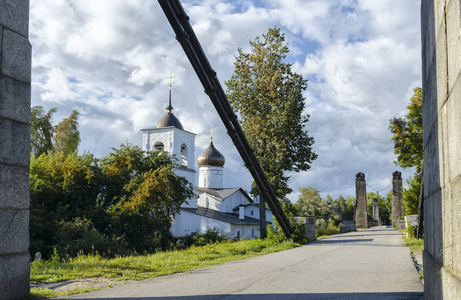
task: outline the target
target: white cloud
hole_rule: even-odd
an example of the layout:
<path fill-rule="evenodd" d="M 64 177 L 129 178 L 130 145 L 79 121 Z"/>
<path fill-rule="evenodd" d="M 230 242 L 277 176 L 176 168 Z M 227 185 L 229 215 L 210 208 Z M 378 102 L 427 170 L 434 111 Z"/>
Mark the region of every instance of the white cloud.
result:
<path fill-rule="evenodd" d="M 418 1 L 382 0 L 338 0 L 332 1 L 306 0 L 234 1 L 188 0 L 183 2 L 200 42 L 222 83 L 231 76 L 238 47 L 249 53 L 249 42 L 275 25 L 281 27 L 292 51 L 289 59 L 294 65 L 294 70 L 310 81 L 306 93 L 306 111 L 312 116 L 306 127 L 316 141 L 314 147 L 319 156 L 309 171 L 293 174 L 290 183 L 295 192 L 289 198 L 296 202 L 298 189 L 310 185 L 337 198 L 339 194 L 354 196 L 355 172 L 366 172 L 367 181 L 372 187 L 381 188 L 388 183 L 394 170 L 398 169 L 394 164 L 393 146 L 387 126 L 390 118 L 403 115 L 413 89 L 421 83 L 420 58 L 419 5 Z M 33 46 L 33 77 L 32 104 L 59 108 L 55 116 L 56 121 L 68 116 L 73 108 L 80 110 L 81 151 L 88 150 L 98 156 L 106 155 L 111 147 L 116 147 L 127 140 L 134 144 L 141 144 L 140 128 L 153 127 L 164 114 L 168 99 L 168 74 L 173 71 L 173 101 L 174 113 L 181 121 L 186 130 L 197 133 L 196 156 L 208 145 L 210 123 L 219 129 L 214 138 L 216 147 L 226 156 L 225 177 L 229 186 L 250 186 L 248 172 L 242 168 L 242 162 L 216 112 L 189 63 L 158 3 L 146 0 L 97 0 L 88 5 L 86 0 L 31 0 L 30 39 Z M 404 177 L 411 175 L 411 170 L 404 170 Z"/>

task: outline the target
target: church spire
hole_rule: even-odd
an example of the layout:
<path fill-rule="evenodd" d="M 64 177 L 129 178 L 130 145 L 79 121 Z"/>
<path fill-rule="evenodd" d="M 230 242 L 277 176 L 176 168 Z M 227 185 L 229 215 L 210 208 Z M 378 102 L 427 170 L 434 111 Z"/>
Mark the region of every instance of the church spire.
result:
<path fill-rule="evenodd" d="M 173 78 L 177 78 L 171 75 L 173 74 L 170 72 L 170 76 L 169 77 L 165 77 L 165 78 L 170 80 L 169 87 L 169 97 L 168 106 L 166 108 L 169 114 L 171 114 L 171 112 L 173 109 L 172 105 L 171 104 L 171 92 L 172 86 L 171 82 Z"/>

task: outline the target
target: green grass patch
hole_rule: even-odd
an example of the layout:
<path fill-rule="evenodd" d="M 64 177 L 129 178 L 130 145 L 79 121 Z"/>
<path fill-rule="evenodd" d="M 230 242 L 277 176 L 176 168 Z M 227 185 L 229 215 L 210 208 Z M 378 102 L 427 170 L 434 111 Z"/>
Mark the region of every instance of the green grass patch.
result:
<path fill-rule="evenodd" d="M 37 283 L 56 282 L 77 279 L 96 277 L 109 278 L 115 280 L 138 280 L 176 273 L 185 272 L 227 262 L 289 249 L 299 246 L 299 244 L 290 241 L 281 243 L 276 243 L 266 240 L 255 239 L 234 242 L 228 241 L 206 245 L 201 247 L 193 246 L 187 249 L 145 255 L 121 257 L 110 259 L 103 258 L 98 255 L 84 255 L 63 260 L 55 256 L 51 261 L 36 261 L 31 264 L 31 283 Z M 52 295 L 40 294 L 48 292 L 35 289 L 34 294 L 45 297 L 56 297 Z"/>
<path fill-rule="evenodd" d="M 424 249 L 424 239 L 419 239 L 411 237 L 406 238 L 405 236 L 404 238 L 404 242 L 407 247 L 409 247 L 412 252 L 416 254 L 421 254 Z"/>

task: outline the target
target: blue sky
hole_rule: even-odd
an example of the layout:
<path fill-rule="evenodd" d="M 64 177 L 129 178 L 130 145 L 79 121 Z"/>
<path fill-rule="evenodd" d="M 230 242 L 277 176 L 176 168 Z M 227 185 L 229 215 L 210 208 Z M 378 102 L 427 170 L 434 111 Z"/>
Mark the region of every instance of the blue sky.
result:
<path fill-rule="evenodd" d="M 295 71 L 310 81 L 305 92 L 306 112 L 312 115 L 306 127 L 315 139 L 314 149 L 320 155 L 309 171 L 291 174 L 290 186 L 295 190 L 288 198 L 296 203 L 299 188 L 312 186 L 321 191 L 323 196 L 354 196 L 354 181 L 356 172 L 365 172 L 368 186 L 379 190 L 390 184 L 393 170 L 401 170 L 406 181 L 414 170 L 402 170 L 392 162 L 396 159 L 387 122 L 393 117 L 405 115 L 405 108 L 416 86 L 421 86 L 421 70 L 419 1 L 383 0 L 354 1 L 350 0 L 284 0 L 248 1 L 188 0 L 183 3 L 199 39 L 222 84 L 232 75 L 234 58 L 239 47 L 248 53 L 250 40 L 267 32 L 268 27 L 279 26 L 285 35 L 291 51 L 287 59 Z M 157 1 L 143 0 L 97 0 L 89 2 L 85 0 L 31 0 L 30 38 L 33 48 L 32 105 L 41 105 L 48 109 L 56 107 L 55 123 L 69 115 L 74 108 L 80 111 L 81 151 L 89 151 L 98 157 L 105 156 L 112 148 L 126 142 L 141 145 L 141 128 L 153 127 L 164 114 L 168 99 L 168 75 L 173 72 L 173 100 L 174 112 L 186 130 L 196 133 L 196 156 L 208 145 L 210 124 L 218 129 L 214 136 L 215 146 L 226 156 L 225 187 L 249 187 L 252 180 L 212 106 L 174 35 Z"/>

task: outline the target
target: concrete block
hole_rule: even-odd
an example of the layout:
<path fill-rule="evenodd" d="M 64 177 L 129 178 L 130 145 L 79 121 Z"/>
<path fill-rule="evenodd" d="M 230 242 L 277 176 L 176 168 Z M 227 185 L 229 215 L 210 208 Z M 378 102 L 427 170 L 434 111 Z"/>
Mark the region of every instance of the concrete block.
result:
<path fill-rule="evenodd" d="M 437 261 L 428 253 L 425 251 L 423 251 L 423 261 L 424 269 L 423 267 L 424 277 L 424 296 L 426 300 L 431 300 L 442 299 L 442 290 L 443 290 L 442 286 L 441 269 L 442 265 Z"/>
<path fill-rule="evenodd" d="M 2 142 L 0 145 L 0 164 L 15 164 L 28 167 L 30 158 L 30 125 L 6 119 L 0 118 L 0 139 Z"/>
<path fill-rule="evenodd" d="M 447 55 L 446 42 L 447 44 L 447 37 L 445 34 L 446 27 L 444 21 L 439 28 L 437 28 L 436 53 L 437 54 L 434 58 L 433 64 L 436 68 L 436 72 L 435 70 L 437 80 L 436 84 L 437 94 L 437 102 L 439 110 L 446 100 L 447 99 L 448 91 L 447 78 L 448 74 Z"/>
<path fill-rule="evenodd" d="M 457 276 L 453 273 L 447 268 L 443 267 L 442 270 L 443 293 L 443 299 L 461 299 L 461 279 L 459 276 L 459 272 Z"/>
<path fill-rule="evenodd" d="M 5 165 L 0 164 L 0 209 L 28 209 L 30 196 L 29 195 L 29 169 L 23 166 Z"/>
<path fill-rule="evenodd" d="M 461 47 L 460 20 L 460 10 L 459 1 L 450 1 L 447 3 L 446 16 L 446 24 L 448 57 L 449 64 L 448 65 L 448 75 L 449 91 L 452 90 L 458 78 L 459 74 L 461 70 L 461 58 L 459 54 L 461 51 Z M 437 59 L 440 59 L 437 52 Z M 438 52 L 438 46 L 437 49 Z"/>
<path fill-rule="evenodd" d="M 433 254 L 434 258 L 439 260 L 439 261 L 443 262 L 443 232 L 444 226 L 442 216 L 442 191 L 440 190 L 434 194 L 433 211 L 433 229 L 432 233 L 434 237 L 434 250 Z"/>
<path fill-rule="evenodd" d="M 0 11 L 0 24 L 20 34 L 25 37 L 28 37 L 29 15 L 29 0 L 2 0 L 1 5 L 2 9 Z"/>
<path fill-rule="evenodd" d="M 451 206 L 451 213 L 452 211 L 451 219 L 446 220 L 447 225 L 449 224 L 452 226 L 445 226 L 446 234 L 450 234 L 451 237 L 444 247 L 449 248 L 452 255 L 452 268 L 456 274 L 460 274 L 457 276 L 461 276 L 461 214 L 461 201 L 459 196 L 461 193 L 461 178 L 459 178 L 450 184 L 451 194 L 450 200 Z"/>
<path fill-rule="evenodd" d="M 27 252 L 29 245 L 29 210 L 0 210 L 0 239 L 3 243 L 0 243 L 0 255 Z"/>
<path fill-rule="evenodd" d="M 461 81 L 453 90 L 452 94 L 451 94 L 447 103 L 447 134 L 449 134 L 447 141 L 447 148 L 444 149 L 448 156 L 447 158 L 449 171 L 447 180 L 450 181 L 452 180 L 461 174 L 461 105 L 459 105 L 461 94 Z"/>
<path fill-rule="evenodd" d="M 31 46 L 27 38 L 20 35 L 12 31 L 5 28 L 3 31 L 2 58 L 2 73 L 15 79 L 23 81 L 29 83 L 31 82 Z"/>
<path fill-rule="evenodd" d="M 433 211 L 434 195 L 429 196 L 431 197 L 424 198 L 424 247 L 425 251 L 426 251 L 432 255 L 434 254 L 434 241 L 433 243 L 434 238 L 433 233 Z"/>
<path fill-rule="evenodd" d="M 30 124 L 30 115 L 31 91 L 30 84 L 20 81 L 11 79 L 13 78 L 0 75 L 0 116 L 5 118 L 14 120 L 28 124 Z"/>
<path fill-rule="evenodd" d="M 421 33 L 422 37 L 421 44 L 422 42 L 422 47 L 425 51 L 422 52 L 422 67 L 423 87 L 425 81 L 429 74 L 429 70 L 434 59 L 435 55 L 435 43 L 436 37 L 435 37 L 434 14 L 434 3 L 431 1 L 421 1 L 421 22 L 422 20 L 421 29 Z M 424 92 L 424 86 L 423 89 Z"/>
<path fill-rule="evenodd" d="M 449 180 L 448 176 L 450 163 L 449 158 L 448 152 L 446 150 L 448 146 L 448 138 L 450 134 L 448 130 L 448 117 L 447 102 L 441 107 L 438 116 L 438 120 L 437 129 L 439 133 L 438 145 L 438 149 L 442 149 L 442 151 L 439 151 L 439 171 L 440 187 L 444 188 Z"/>
<path fill-rule="evenodd" d="M 438 130 L 432 130 L 427 142 L 424 146 L 423 162 L 425 171 L 423 179 L 424 185 L 424 199 L 428 198 L 429 196 L 440 188 L 439 160 L 438 135 Z"/>
<path fill-rule="evenodd" d="M 21 299 L 28 295 L 29 295 L 30 285 L 30 256 L 28 252 L 15 255 L 0 255 L 0 293 L 1 299 Z"/>
<path fill-rule="evenodd" d="M 423 83 L 423 140 L 423 146 L 427 145 L 428 138 L 437 123 L 437 117 L 438 107 L 437 100 L 438 94 L 436 65 L 434 60 L 434 63 L 431 67 L 427 79 Z"/>
<path fill-rule="evenodd" d="M 447 266 L 449 268 L 453 268 L 453 227 L 451 226 L 453 223 L 453 206 L 452 197 L 453 189 L 451 188 L 451 184 L 447 184 L 442 190 L 442 194 L 443 200 L 442 207 L 443 213 L 442 217 L 444 226 L 443 229 L 443 235 L 442 239 L 443 243 L 443 260 L 444 266 Z"/>

